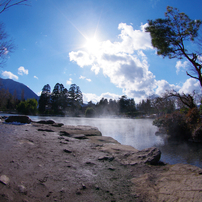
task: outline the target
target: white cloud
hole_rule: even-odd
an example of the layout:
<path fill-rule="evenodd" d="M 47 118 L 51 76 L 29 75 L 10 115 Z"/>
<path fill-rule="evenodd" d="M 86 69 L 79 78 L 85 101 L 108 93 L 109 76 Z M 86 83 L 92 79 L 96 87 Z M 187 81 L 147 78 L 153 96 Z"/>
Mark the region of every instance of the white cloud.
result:
<path fill-rule="evenodd" d="M 98 102 L 103 98 L 105 98 L 109 100 L 110 99 L 114 100 L 118 100 L 121 96 L 122 95 L 118 95 L 107 92 L 108 93 L 103 93 L 99 96 L 95 94 L 89 93 L 83 93 L 83 102 L 85 103 L 89 103 L 87 102 L 92 101 L 93 103 L 97 103 Z"/>
<path fill-rule="evenodd" d="M 89 79 L 83 76 L 80 76 L 79 79 L 84 79 L 88 81 L 89 82 L 91 82 L 91 79 Z"/>
<path fill-rule="evenodd" d="M 12 73 L 8 71 L 3 71 L 2 74 L 2 76 L 6 77 L 6 78 L 18 80 L 18 76 L 17 76 Z"/>
<path fill-rule="evenodd" d="M 80 50 L 76 52 L 73 51 L 69 53 L 70 61 L 75 61 L 82 69 L 86 66 L 91 66 L 91 69 L 95 74 L 102 73 L 107 77 L 110 78 L 111 83 L 113 83 L 116 87 L 121 88 L 123 93 L 129 97 L 133 97 L 136 102 L 146 98 L 147 97 L 154 94 L 158 94 L 159 95 L 167 90 L 175 89 L 179 91 L 180 87 L 173 84 L 169 84 L 167 81 L 163 80 L 157 81 L 154 74 L 149 70 L 148 60 L 146 56 L 143 51 L 148 50 L 154 50 L 151 44 L 151 39 L 149 33 L 145 32 L 145 27 L 148 26 L 147 24 L 141 25 L 139 30 L 134 30 L 132 26 L 124 23 L 120 23 L 118 28 L 121 32 L 117 41 L 113 42 L 109 41 L 109 40 L 101 42 L 98 44 L 95 51 L 88 52 L 87 50 Z M 178 61 L 176 65 L 177 71 L 178 73 L 180 70 L 180 68 L 186 68 L 187 64 L 187 61 L 184 62 Z M 79 78 L 84 79 L 83 76 Z"/>
<path fill-rule="evenodd" d="M 18 74 L 21 75 L 25 74 L 28 75 L 28 69 L 26 69 L 22 66 L 21 65 L 18 69 Z"/>
<path fill-rule="evenodd" d="M 72 78 L 70 78 L 70 79 L 66 81 L 67 86 L 68 85 L 71 85 L 72 83 Z"/>
<path fill-rule="evenodd" d="M 33 77 L 36 79 L 38 79 L 38 77 L 36 76 Z"/>
<path fill-rule="evenodd" d="M 171 91 L 169 90 L 173 90 L 177 91 L 181 88 L 178 86 L 173 85 L 175 84 L 169 84 L 167 81 L 163 80 L 158 80 L 160 81 L 155 81 L 157 82 L 157 86 L 158 86 L 155 92 L 158 96 L 160 96 L 164 93 L 165 93 L 166 90 Z"/>
<path fill-rule="evenodd" d="M 199 94 L 200 92 L 200 94 L 202 93 L 200 83 L 198 80 L 192 78 L 188 78 L 190 79 L 187 79 L 185 83 L 184 83 L 182 87 L 179 91 L 181 93 L 185 93 L 185 94 L 189 93 L 193 93 L 193 91 L 194 91 Z"/>
<path fill-rule="evenodd" d="M 84 76 L 80 76 L 79 79 L 85 79 L 85 77 Z"/>
<path fill-rule="evenodd" d="M 188 65 L 188 61 L 184 61 L 183 64 L 180 60 L 178 61 L 177 62 L 175 68 L 176 66 L 176 73 L 178 74 L 180 70 L 180 68 L 181 68 L 185 69 Z"/>

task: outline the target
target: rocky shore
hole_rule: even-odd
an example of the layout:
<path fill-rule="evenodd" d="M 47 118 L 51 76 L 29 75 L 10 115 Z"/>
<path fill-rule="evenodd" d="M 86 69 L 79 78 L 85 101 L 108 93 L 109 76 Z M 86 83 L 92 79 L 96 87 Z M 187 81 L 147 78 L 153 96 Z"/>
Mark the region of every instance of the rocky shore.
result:
<path fill-rule="evenodd" d="M 66 201 L 70 202 L 77 201 L 93 202 L 110 201 L 140 201 L 201 201 L 202 195 L 202 169 L 194 166 L 181 164 L 171 165 L 165 165 L 159 161 L 160 157 L 160 151 L 156 148 L 150 148 L 140 151 L 130 146 L 122 145 L 112 138 L 103 136 L 97 128 L 86 126 L 67 126 L 49 121 L 37 122 L 31 122 L 25 125 L 6 124 L 3 119 L 0 123 L 0 201 L 30 202 L 43 201 Z"/>

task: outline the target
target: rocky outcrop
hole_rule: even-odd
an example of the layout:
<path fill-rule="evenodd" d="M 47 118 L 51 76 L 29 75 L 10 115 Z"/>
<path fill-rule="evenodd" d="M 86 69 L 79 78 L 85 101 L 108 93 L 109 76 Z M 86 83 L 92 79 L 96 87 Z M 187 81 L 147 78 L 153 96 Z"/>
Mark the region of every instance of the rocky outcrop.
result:
<path fill-rule="evenodd" d="M 32 120 L 27 116 L 9 116 L 6 120 L 5 118 L 5 122 L 10 123 L 16 122 L 19 123 L 28 124 L 32 122 Z"/>
<path fill-rule="evenodd" d="M 99 161 L 101 159 L 112 159 L 112 157 L 118 161 L 123 165 L 134 165 L 138 164 L 147 163 L 153 165 L 154 165 L 158 164 L 161 156 L 161 152 L 158 148 L 154 147 L 148 148 L 140 151 L 131 146 L 127 145 L 122 145 L 112 138 L 108 137 L 102 137 L 97 137 L 96 138 L 92 137 L 90 140 L 96 144 L 98 150 L 109 153 L 109 156 L 105 156 L 99 157 Z"/>

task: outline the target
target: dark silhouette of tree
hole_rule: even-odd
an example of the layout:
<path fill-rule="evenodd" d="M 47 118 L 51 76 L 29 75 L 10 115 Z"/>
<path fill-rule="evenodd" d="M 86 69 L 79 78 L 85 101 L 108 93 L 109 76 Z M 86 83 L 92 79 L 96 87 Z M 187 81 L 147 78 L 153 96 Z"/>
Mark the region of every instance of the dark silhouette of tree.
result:
<path fill-rule="evenodd" d="M 66 88 L 64 88 L 63 84 L 61 84 L 57 83 L 54 87 L 51 97 L 51 99 L 52 109 L 55 114 L 60 114 L 64 113 L 65 107 L 66 109 L 67 101 L 66 103 L 67 98 L 66 96 L 67 92 L 68 92 Z"/>
<path fill-rule="evenodd" d="M 77 115 L 78 112 L 81 108 L 82 103 L 83 105 L 83 96 L 79 86 L 75 85 L 77 84 L 72 84 L 69 89 L 68 94 L 68 106 L 71 112 L 72 113 L 76 115 Z"/>
<path fill-rule="evenodd" d="M 12 7 L 18 5 L 29 5 L 25 2 L 28 2 L 28 0 L 23 0 L 19 1 L 13 0 L 2 0 L 4 1 L 0 1 L 0 14 L 6 10 L 7 10 Z"/>
<path fill-rule="evenodd" d="M 6 57 L 7 57 L 9 53 L 13 52 L 14 48 L 13 41 L 11 39 L 10 40 L 8 35 L 5 31 L 5 27 L 3 23 L 0 23 L 0 66 L 2 67 L 4 63 L 5 65 Z"/>
<path fill-rule="evenodd" d="M 44 114 L 48 113 L 48 109 L 49 111 L 51 107 L 50 103 L 51 105 L 51 88 L 49 84 L 46 84 L 43 88 L 41 94 L 41 95 L 39 99 L 39 109 L 38 107 L 39 113 Z"/>
<path fill-rule="evenodd" d="M 3 23 L 0 23 L 0 66 L 4 66 L 2 65 L 5 64 L 6 59 L 6 55 L 7 57 L 9 53 L 13 52 L 13 51 L 15 48 L 13 41 L 11 39 L 10 40 L 8 35 L 5 31 L 5 27 Z M 19 1 L 13 0 L 4 0 L 0 1 L 0 14 L 12 7 L 18 5 L 29 5 L 25 2 L 28 2 L 28 0 L 23 0 Z"/>
<path fill-rule="evenodd" d="M 201 87 L 202 85 L 202 77 L 201 72 L 202 64 L 200 58 L 202 54 L 196 52 L 188 51 L 186 41 L 193 41 L 198 35 L 198 31 L 202 22 L 199 20 L 192 20 L 184 13 L 180 13 L 178 9 L 168 6 L 165 15 L 165 19 L 157 19 L 154 21 L 149 19 L 149 25 L 146 29 L 146 32 L 150 32 L 152 40 L 152 44 L 157 50 L 157 54 L 165 57 L 182 59 L 183 57 L 187 59 L 192 65 L 193 69 L 193 74 L 186 72 L 189 77 L 199 80 Z"/>
<path fill-rule="evenodd" d="M 127 99 L 127 97 L 128 96 L 124 95 L 119 99 L 118 104 L 119 102 L 119 109 L 120 113 L 125 113 L 130 114 L 135 112 L 136 110 L 135 103 L 134 99 Z"/>
<path fill-rule="evenodd" d="M 187 94 L 181 93 L 181 94 L 173 90 L 174 91 L 167 92 L 165 96 L 166 97 L 174 97 L 178 99 L 182 104 L 183 105 L 186 107 L 189 107 L 187 108 L 192 109 L 196 107 L 196 105 L 194 99 L 195 92 L 193 92 L 193 95 L 189 94 Z"/>
<path fill-rule="evenodd" d="M 24 94 L 24 89 L 22 89 L 21 94 L 21 101 L 24 101 L 25 100 L 24 96 L 25 92 Z"/>

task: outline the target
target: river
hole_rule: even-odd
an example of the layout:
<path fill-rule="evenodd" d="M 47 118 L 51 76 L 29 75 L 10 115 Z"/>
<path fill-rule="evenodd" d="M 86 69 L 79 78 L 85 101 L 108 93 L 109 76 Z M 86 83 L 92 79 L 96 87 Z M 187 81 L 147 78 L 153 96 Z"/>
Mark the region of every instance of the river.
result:
<path fill-rule="evenodd" d="M 103 136 L 109 136 L 113 138 L 122 144 L 126 145 L 130 145 L 139 150 L 154 146 L 160 149 L 162 153 L 161 156 L 161 161 L 171 164 L 182 163 L 188 164 L 195 165 L 202 168 L 202 144 L 189 142 L 180 142 L 176 140 L 169 140 L 166 135 L 162 136 L 154 135 L 158 129 L 156 126 L 152 125 L 153 119 L 136 119 L 104 118 L 83 118 L 61 117 L 55 117 L 33 116 L 29 117 L 34 121 L 51 119 L 58 123 L 63 123 L 66 125 L 88 125 L 96 127 L 100 130 Z"/>

